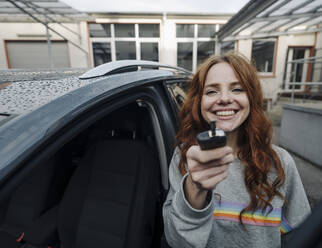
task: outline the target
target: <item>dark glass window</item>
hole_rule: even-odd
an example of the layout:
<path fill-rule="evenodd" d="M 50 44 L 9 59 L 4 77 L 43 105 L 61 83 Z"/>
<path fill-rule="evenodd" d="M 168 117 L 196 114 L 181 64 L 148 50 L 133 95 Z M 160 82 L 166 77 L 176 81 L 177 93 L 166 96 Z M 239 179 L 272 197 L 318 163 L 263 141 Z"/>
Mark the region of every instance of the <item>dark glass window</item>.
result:
<path fill-rule="evenodd" d="M 102 24 L 90 23 L 89 26 L 90 37 L 111 37 L 110 26 L 110 24 Z"/>
<path fill-rule="evenodd" d="M 256 67 L 259 72 L 273 72 L 274 53 L 275 45 L 275 41 L 271 40 L 258 39 L 254 40 L 253 39 L 252 53 L 252 57 L 255 63 Z"/>
<path fill-rule="evenodd" d="M 189 42 L 190 43 L 179 43 L 181 42 L 177 43 L 177 65 L 191 71 L 192 69 L 192 57 L 193 47 L 193 43 Z"/>
<path fill-rule="evenodd" d="M 115 33 L 115 37 L 135 37 L 134 24 L 114 24 Z"/>
<path fill-rule="evenodd" d="M 294 73 L 291 73 L 290 80 L 290 82 L 302 82 L 303 72 L 304 67 L 303 69 L 304 64 L 302 63 L 296 63 L 298 64 L 292 63 L 291 70 Z M 303 59 L 305 56 L 305 52 L 306 48 L 293 48 L 293 55 L 292 60 Z M 300 89 L 301 87 L 301 85 L 294 85 L 294 89 Z M 293 89 L 293 85 L 291 85 L 290 84 L 289 89 Z"/>
<path fill-rule="evenodd" d="M 180 38 L 181 37 L 194 37 L 194 24 L 177 24 L 176 27 L 176 37 Z"/>
<path fill-rule="evenodd" d="M 116 48 L 116 58 L 117 60 L 132 59 L 136 59 L 136 49 L 135 42 L 129 41 L 117 41 L 115 42 Z"/>
<path fill-rule="evenodd" d="M 216 25 L 210 24 L 198 24 L 198 37 L 215 37 L 216 27 Z"/>
<path fill-rule="evenodd" d="M 159 61 L 158 54 L 158 43 L 141 43 L 141 58 L 142 60 Z"/>
<path fill-rule="evenodd" d="M 197 59 L 197 65 L 201 64 L 207 58 L 215 53 L 215 41 L 210 41 L 206 42 L 198 42 Z"/>
<path fill-rule="evenodd" d="M 159 31 L 159 24 L 139 24 L 139 37 L 158 37 L 160 36 Z"/>
<path fill-rule="evenodd" d="M 111 61 L 111 54 L 110 43 L 103 43 L 93 42 L 92 45 L 93 49 L 94 61 L 94 66 L 97 66 Z"/>
<path fill-rule="evenodd" d="M 221 54 L 223 54 L 229 51 L 234 51 L 235 47 L 234 49 L 234 41 L 229 41 L 225 42 L 222 42 L 221 45 Z"/>

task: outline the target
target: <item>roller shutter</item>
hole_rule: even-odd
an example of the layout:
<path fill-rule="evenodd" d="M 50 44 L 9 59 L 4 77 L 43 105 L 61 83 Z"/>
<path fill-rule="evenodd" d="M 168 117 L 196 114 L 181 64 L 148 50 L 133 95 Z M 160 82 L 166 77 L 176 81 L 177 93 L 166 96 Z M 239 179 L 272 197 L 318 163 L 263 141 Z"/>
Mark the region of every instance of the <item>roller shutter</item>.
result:
<path fill-rule="evenodd" d="M 10 68 L 50 68 L 50 62 L 48 52 L 48 45 L 46 41 L 6 41 Z M 70 67 L 69 56 L 67 42 L 53 41 L 51 43 L 54 68 L 63 68 Z"/>

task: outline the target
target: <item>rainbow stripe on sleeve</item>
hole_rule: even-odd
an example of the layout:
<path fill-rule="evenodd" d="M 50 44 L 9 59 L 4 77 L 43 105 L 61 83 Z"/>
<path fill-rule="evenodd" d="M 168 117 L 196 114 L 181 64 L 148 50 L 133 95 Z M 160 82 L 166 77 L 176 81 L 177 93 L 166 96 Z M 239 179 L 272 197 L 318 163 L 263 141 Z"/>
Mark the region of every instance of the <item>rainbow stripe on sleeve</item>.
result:
<path fill-rule="evenodd" d="M 262 226 L 271 226 L 280 227 L 282 233 L 288 232 L 292 229 L 283 217 L 283 221 L 281 221 L 282 217 L 282 208 L 274 208 L 269 214 L 269 211 L 267 210 L 263 212 L 260 210 L 258 210 L 253 213 L 249 212 L 245 212 L 243 215 L 243 223 L 248 224 Z M 246 207 L 246 204 L 235 203 L 223 201 L 221 201 L 220 204 L 217 201 L 213 214 L 214 220 L 228 220 L 236 222 L 240 222 L 239 217 L 241 210 Z"/>
<path fill-rule="evenodd" d="M 292 230 L 292 228 L 285 218 L 284 217 L 283 215 L 280 228 L 282 234 L 284 234 Z"/>

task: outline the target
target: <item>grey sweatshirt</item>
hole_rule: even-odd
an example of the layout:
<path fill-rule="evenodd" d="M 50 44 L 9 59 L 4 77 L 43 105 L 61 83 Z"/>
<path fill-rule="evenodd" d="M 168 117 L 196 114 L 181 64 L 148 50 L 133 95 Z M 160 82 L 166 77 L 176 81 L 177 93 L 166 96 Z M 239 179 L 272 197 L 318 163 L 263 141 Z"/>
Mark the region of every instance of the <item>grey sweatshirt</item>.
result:
<path fill-rule="evenodd" d="M 310 212 L 310 208 L 302 183 L 295 165 L 294 161 L 287 151 L 277 146 L 272 146 L 281 160 L 285 175 L 285 184 L 279 189 L 287 200 L 287 205 L 280 197 L 276 196 L 271 203 L 274 209 L 268 214 L 268 209 L 264 212 L 260 210 L 253 213 L 247 213 L 243 219 L 246 230 L 239 221 L 239 213 L 251 201 L 244 182 L 244 165 L 236 158 L 229 166 L 227 178 L 218 184 L 211 197 L 209 204 L 202 210 L 194 209 L 185 198 L 183 187 L 183 183 L 187 175 L 182 177 L 179 171 L 180 152 L 176 148 L 170 166 L 169 171 L 170 189 L 165 203 L 163 207 L 163 214 L 166 238 L 171 247 L 255 247 L 280 247 L 281 243 L 281 235 L 290 231 L 302 222 Z M 274 180 L 276 175 L 273 170 L 269 175 L 269 180 Z"/>

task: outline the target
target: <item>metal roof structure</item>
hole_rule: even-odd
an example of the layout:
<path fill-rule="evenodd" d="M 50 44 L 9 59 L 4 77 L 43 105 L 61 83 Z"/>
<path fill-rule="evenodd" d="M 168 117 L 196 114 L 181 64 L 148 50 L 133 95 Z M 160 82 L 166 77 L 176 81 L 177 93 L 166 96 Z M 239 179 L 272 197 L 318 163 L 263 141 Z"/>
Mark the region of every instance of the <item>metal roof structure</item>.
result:
<path fill-rule="evenodd" d="M 292 34 L 297 34 L 312 33 L 322 31 L 322 0 L 251 0 L 218 31 L 217 36 L 220 41 L 225 41 L 242 39 L 263 38 Z"/>
<path fill-rule="evenodd" d="M 49 24 L 53 23 L 57 24 L 75 35 L 80 39 L 80 34 L 69 28 L 63 23 L 78 23 L 82 20 L 92 20 L 92 18 L 86 14 L 78 11 L 63 3 L 56 0 L 0 0 L 0 22 L 37 22 L 43 24 L 46 28 L 46 32 L 48 47 L 49 59 L 52 68 L 53 66 L 53 61 L 52 57 L 50 36 L 49 31 L 53 32 L 79 49 L 86 54 L 87 58 L 87 65 L 88 63 L 88 52 L 79 45 L 66 37 L 49 25 Z"/>
<path fill-rule="evenodd" d="M 86 14 L 75 9 L 57 0 L 0 0 L 0 22 L 24 22 L 33 21 L 37 18 L 43 22 L 58 23 L 65 22 L 63 23 L 78 22 L 82 20 L 89 20 L 92 18 Z"/>

